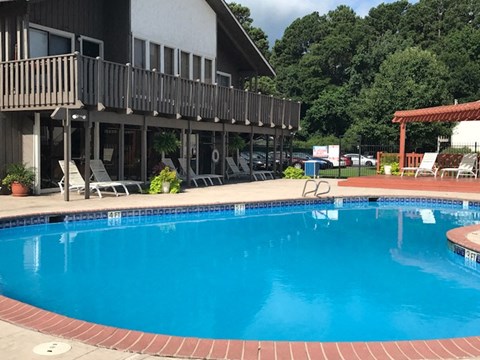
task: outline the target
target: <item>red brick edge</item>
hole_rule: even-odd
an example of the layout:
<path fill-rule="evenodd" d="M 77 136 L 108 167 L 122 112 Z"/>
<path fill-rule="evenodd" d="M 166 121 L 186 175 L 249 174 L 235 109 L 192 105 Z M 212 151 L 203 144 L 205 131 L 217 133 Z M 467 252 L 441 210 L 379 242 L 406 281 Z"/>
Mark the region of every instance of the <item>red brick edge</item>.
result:
<path fill-rule="evenodd" d="M 0 320 L 35 331 L 67 339 L 79 341 L 90 345 L 129 352 L 169 357 L 174 357 L 217 360 L 222 359 L 239 360 L 334 359 L 360 360 L 369 359 L 449 359 L 480 356 L 480 337 L 474 337 L 438 340 L 418 341 L 364 342 L 292 342 L 221 340 L 194 338 L 187 338 L 140 332 L 100 325 L 59 315 L 0 295 Z"/>

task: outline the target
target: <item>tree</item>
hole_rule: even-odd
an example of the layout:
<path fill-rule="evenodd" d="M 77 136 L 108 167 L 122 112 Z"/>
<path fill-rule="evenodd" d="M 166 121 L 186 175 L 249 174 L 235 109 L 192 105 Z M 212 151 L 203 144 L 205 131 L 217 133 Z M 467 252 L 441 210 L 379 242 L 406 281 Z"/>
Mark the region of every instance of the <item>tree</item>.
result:
<path fill-rule="evenodd" d="M 450 101 L 447 89 L 448 72 L 446 67 L 432 52 L 414 48 L 409 48 L 391 55 L 383 62 L 372 86 L 361 93 L 355 108 L 355 122 L 348 132 L 348 136 L 353 137 L 354 133 L 361 134 L 364 142 L 381 144 L 397 141 L 399 132 L 398 125 L 392 123 L 393 115 L 396 110 L 420 108 L 441 105 Z M 417 124 L 407 127 L 407 143 L 412 147 L 431 147 L 436 141 L 436 136 L 449 134 L 452 125 L 433 123 Z"/>
<path fill-rule="evenodd" d="M 251 13 L 249 8 L 233 2 L 228 5 L 230 9 L 244 29 L 261 52 L 267 59 L 270 57 L 270 54 L 268 37 L 264 31 L 260 28 L 252 26 L 253 20 L 251 17 Z"/>
<path fill-rule="evenodd" d="M 308 110 L 304 119 L 303 127 L 302 131 L 307 133 L 313 136 L 313 134 L 328 135 L 333 135 L 337 137 L 343 135 L 349 126 L 352 120 L 349 111 L 348 103 L 351 95 L 346 87 L 331 87 L 321 93 Z"/>

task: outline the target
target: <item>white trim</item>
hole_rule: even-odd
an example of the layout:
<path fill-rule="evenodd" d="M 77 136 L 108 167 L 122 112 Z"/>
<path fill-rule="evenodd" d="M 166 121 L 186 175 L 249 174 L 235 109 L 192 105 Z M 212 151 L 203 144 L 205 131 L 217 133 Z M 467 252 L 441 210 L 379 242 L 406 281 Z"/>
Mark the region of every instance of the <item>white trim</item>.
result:
<path fill-rule="evenodd" d="M 228 87 L 232 86 L 232 76 L 231 74 L 219 71 L 217 71 L 216 73 L 217 77 L 219 75 L 224 77 L 229 78 L 229 83 Z M 215 78 L 215 83 L 219 84 L 218 83 L 217 78 L 216 80 Z"/>
<path fill-rule="evenodd" d="M 150 54 L 149 47 L 149 43 L 148 39 L 132 34 L 131 41 L 131 62 L 132 67 L 135 66 L 135 39 L 140 40 L 144 42 L 145 58 L 145 69 L 149 69 L 150 67 L 150 61 L 149 52 Z"/>
<path fill-rule="evenodd" d="M 29 23 L 29 29 L 31 28 L 37 30 L 47 32 L 47 33 L 71 39 L 71 49 L 70 53 L 72 53 L 76 50 L 75 45 L 75 34 L 61 30 L 40 25 L 33 23 Z M 29 44 L 29 55 L 30 53 L 30 42 Z M 29 33 L 29 37 L 30 39 L 30 35 Z"/>
<path fill-rule="evenodd" d="M 100 55 L 99 53 L 100 58 L 104 59 L 104 42 L 105 41 L 94 38 L 88 37 L 89 36 L 80 35 L 78 39 L 79 40 L 80 48 L 80 54 L 84 55 L 83 54 L 83 41 L 85 40 L 89 42 L 95 43 L 100 45 L 99 47 L 100 53 Z"/>

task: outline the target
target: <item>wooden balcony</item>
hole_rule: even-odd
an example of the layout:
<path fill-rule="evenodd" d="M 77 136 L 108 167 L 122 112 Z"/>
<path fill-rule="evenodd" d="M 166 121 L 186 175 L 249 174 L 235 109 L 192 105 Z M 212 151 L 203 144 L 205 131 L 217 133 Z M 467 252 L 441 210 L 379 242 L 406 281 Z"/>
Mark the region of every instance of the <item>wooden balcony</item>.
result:
<path fill-rule="evenodd" d="M 77 54 L 4 62 L 0 62 L 0 111 L 36 111 L 53 110 L 58 107 L 79 108 L 83 107 L 96 108 L 101 111 L 108 109 L 116 110 L 123 109 L 127 114 L 138 113 L 189 118 L 240 123 L 294 130 L 298 129 L 300 118 L 300 103 L 251 92 L 188 80 L 154 71 L 139 69 L 130 66 L 87 57 Z"/>

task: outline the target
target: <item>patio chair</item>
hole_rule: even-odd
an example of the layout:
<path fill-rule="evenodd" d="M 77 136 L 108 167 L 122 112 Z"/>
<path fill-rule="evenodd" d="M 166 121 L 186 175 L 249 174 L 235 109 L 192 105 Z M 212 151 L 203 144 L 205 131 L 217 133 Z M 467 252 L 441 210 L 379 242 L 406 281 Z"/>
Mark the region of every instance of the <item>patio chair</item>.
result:
<path fill-rule="evenodd" d="M 236 177 L 249 177 L 251 173 L 240 170 L 239 168 L 232 157 L 226 157 L 227 167 L 228 165 L 229 170 L 226 174 L 228 179 Z"/>
<path fill-rule="evenodd" d="M 102 160 L 98 159 L 93 159 L 95 160 L 90 160 L 90 167 L 92 171 L 93 176 L 96 182 L 102 183 L 103 182 L 113 182 L 108 173 L 106 169 Z M 129 192 L 126 186 L 130 186 L 134 185 L 138 187 L 140 194 L 142 191 L 141 184 L 144 183 L 140 181 L 126 180 L 115 180 L 115 182 L 120 184 L 124 188 L 126 195 L 129 195 Z"/>
<path fill-rule="evenodd" d="M 73 161 L 70 161 L 69 166 L 69 190 L 75 190 L 80 193 L 80 192 L 85 191 L 85 181 L 81 174 L 76 165 Z M 117 186 L 123 186 L 119 183 L 115 182 L 92 182 L 88 185 L 91 192 L 96 191 L 99 197 L 102 198 L 102 195 L 100 189 L 112 189 L 116 196 L 119 196 L 119 194 L 115 188 Z M 65 192 L 64 191 L 65 169 L 65 160 L 59 160 L 58 162 L 61 168 L 64 175 L 58 183 L 61 193 Z"/>
<path fill-rule="evenodd" d="M 257 176 L 259 176 L 261 180 L 266 180 L 267 176 L 267 175 L 271 177 L 271 179 L 275 179 L 273 171 L 263 170 L 255 170 L 251 172 L 255 180 L 258 180 Z M 247 162 L 244 158 L 240 157 L 239 156 L 238 162 L 239 160 L 239 164 L 243 171 L 249 174 L 250 172 L 250 168 Z"/>
<path fill-rule="evenodd" d="M 191 167 L 192 166 L 187 165 L 187 160 L 184 158 L 179 158 L 178 160 L 181 168 L 184 175 L 185 175 L 186 177 L 188 172 L 190 174 L 190 178 L 194 183 L 197 188 L 198 186 L 197 180 L 201 180 L 206 184 L 204 185 L 208 186 L 207 179 L 210 183 L 210 185 L 214 185 L 212 179 L 217 179 L 220 185 L 221 184 L 222 184 L 221 178 L 222 180 L 223 176 L 215 174 L 196 174 Z"/>
<path fill-rule="evenodd" d="M 476 153 L 467 153 L 469 154 L 464 154 L 458 167 L 459 168 L 444 168 L 439 171 L 442 179 L 446 172 L 450 172 L 454 173 L 455 172 L 457 173 L 456 177 L 457 179 L 461 176 L 472 176 L 477 179 L 476 166 L 478 157 Z"/>
<path fill-rule="evenodd" d="M 418 177 L 418 175 L 426 174 L 430 174 L 436 177 L 438 169 L 435 166 L 436 159 L 439 153 L 428 152 L 424 154 L 424 155 L 419 166 L 417 167 L 405 167 L 401 168 L 401 177 L 403 177 L 405 171 L 415 171 L 415 177 Z"/>

